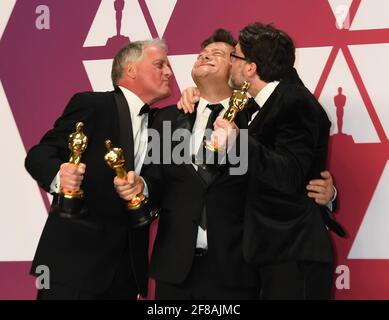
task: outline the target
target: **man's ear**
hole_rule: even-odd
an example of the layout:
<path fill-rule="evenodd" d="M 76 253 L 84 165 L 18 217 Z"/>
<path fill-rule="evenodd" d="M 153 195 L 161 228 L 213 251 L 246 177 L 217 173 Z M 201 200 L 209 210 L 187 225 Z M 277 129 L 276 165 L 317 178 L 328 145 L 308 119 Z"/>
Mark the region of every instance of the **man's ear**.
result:
<path fill-rule="evenodd" d="M 255 63 L 251 62 L 252 63 L 246 63 L 246 71 L 248 78 L 252 78 L 256 76 L 257 70 L 257 65 Z"/>
<path fill-rule="evenodd" d="M 132 79 L 135 79 L 137 75 L 137 69 L 135 64 L 129 63 L 129 65 L 128 63 L 124 69 L 125 75 Z"/>

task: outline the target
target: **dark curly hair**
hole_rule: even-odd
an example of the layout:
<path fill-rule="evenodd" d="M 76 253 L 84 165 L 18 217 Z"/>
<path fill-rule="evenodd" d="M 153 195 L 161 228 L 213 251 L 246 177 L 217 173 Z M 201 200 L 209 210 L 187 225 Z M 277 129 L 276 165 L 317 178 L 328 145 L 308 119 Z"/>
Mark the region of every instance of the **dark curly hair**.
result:
<path fill-rule="evenodd" d="M 254 62 L 257 66 L 257 73 L 262 80 L 266 82 L 269 82 L 282 79 L 286 73 L 292 69 L 295 61 L 295 47 L 293 41 L 289 35 L 282 31 L 277 29 L 270 24 L 255 23 L 247 26 L 239 32 L 239 43 L 242 51 L 248 62 Z"/>
<path fill-rule="evenodd" d="M 216 30 L 215 30 L 213 34 L 208 38 L 204 40 L 201 44 L 201 48 L 204 48 L 210 44 L 216 42 L 223 42 L 228 44 L 234 47 L 237 43 L 237 40 L 235 40 L 230 32 L 224 29 L 220 28 Z"/>

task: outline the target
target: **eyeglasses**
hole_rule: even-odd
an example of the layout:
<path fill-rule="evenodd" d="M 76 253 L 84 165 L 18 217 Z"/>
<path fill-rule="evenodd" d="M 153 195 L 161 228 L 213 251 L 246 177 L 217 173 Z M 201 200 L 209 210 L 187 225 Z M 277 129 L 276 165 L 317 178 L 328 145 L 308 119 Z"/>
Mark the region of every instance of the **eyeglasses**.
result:
<path fill-rule="evenodd" d="M 245 61 L 246 61 L 246 58 L 244 57 L 239 56 L 233 53 L 230 53 L 231 60 L 238 59 Z"/>

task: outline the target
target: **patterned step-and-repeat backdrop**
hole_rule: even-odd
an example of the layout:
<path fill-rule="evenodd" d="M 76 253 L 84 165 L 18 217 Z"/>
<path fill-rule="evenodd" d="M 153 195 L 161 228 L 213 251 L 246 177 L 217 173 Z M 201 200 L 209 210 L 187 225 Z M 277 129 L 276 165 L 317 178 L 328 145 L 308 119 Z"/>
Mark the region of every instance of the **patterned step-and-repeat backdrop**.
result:
<path fill-rule="evenodd" d="M 389 0 L 276 0 L 270 1 L 252 0 L 95 0 L 82 1 L 0 0 L 0 283 L 0 299 L 31 299 L 36 297 L 34 279 L 27 274 L 46 216 L 50 199 L 38 187 L 23 168 L 25 153 L 43 134 L 60 114 L 72 94 L 79 91 L 95 90 L 111 90 L 110 69 L 112 56 L 123 43 L 157 36 L 165 38 L 169 45 L 169 57 L 175 77 L 173 81 L 174 93 L 172 97 L 162 102 L 160 106 L 175 102 L 181 90 L 191 84 L 190 71 L 201 41 L 219 27 L 227 28 L 237 35 L 238 31 L 248 23 L 256 21 L 272 23 L 285 30 L 295 39 L 297 50 L 296 66 L 307 87 L 318 97 L 332 120 L 330 162 L 329 167 L 335 178 L 340 206 L 336 216 L 348 231 L 348 239 L 333 238 L 337 255 L 334 291 L 334 299 L 389 299 L 389 195 L 389 143 L 389 101 L 387 76 L 389 72 Z"/>

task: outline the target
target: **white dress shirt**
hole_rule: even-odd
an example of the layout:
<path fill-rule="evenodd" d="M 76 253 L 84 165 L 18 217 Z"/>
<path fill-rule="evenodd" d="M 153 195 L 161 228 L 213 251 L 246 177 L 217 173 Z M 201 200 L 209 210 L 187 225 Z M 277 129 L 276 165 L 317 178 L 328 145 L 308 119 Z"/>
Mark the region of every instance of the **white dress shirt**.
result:
<path fill-rule="evenodd" d="M 217 104 L 215 103 L 210 103 L 201 97 L 197 108 L 196 119 L 192 130 L 191 141 L 191 153 L 196 155 L 203 141 L 205 130 L 211 111 L 207 106 L 209 104 Z M 196 246 L 198 248 L 207 248 L 207 231 L 202 229 L 199 225 Z M 219 116 L 223 116 L 228 109 L 229 97 L 224 100 L 216 103 L 223 104 L 224 109 L 220 112 Z M 197 171 L 198 165 L 192 164 Z"/>
<path fill-rule="evenodd" d="M 130 113 L 132 126 L 134 145 L 134 170 L 139 176 L 140 174 L 147 150 L 148 136 L 147 130 L 148 126 L 148 113 L 139 116 L 140 109 L 142 108 L 145 103 L 136 95 L 129 90 L 123 87 L 119 86 L 125 97 L 129 106 Z"/>

